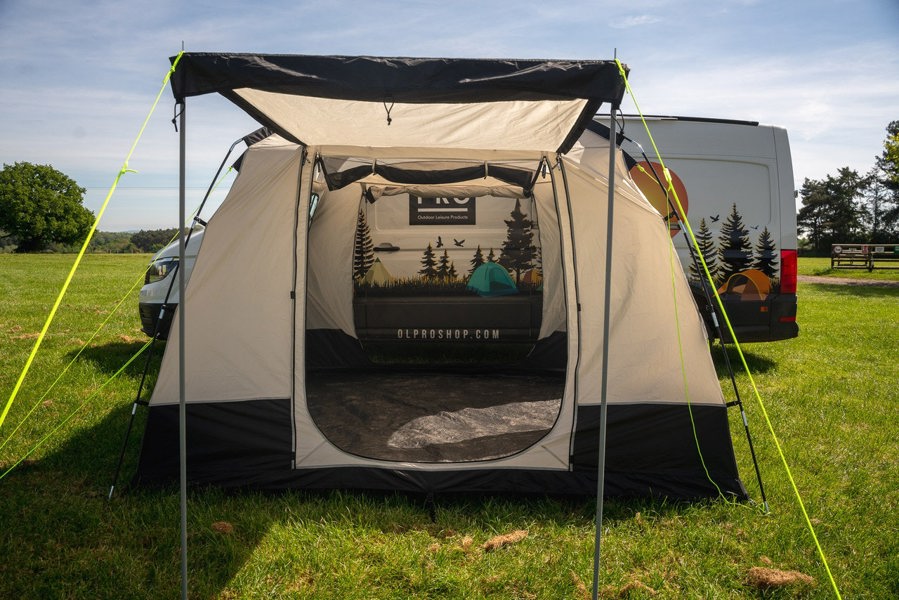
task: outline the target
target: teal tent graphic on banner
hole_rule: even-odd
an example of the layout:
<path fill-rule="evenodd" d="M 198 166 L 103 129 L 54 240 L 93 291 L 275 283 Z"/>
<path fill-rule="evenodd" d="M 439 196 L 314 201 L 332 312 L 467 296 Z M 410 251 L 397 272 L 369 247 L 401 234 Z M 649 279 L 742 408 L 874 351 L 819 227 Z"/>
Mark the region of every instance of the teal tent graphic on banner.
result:
<path fill-rule="evenodd" d="M 486 262 L 478 267 L 471 275 L 466 287 L 483 297 L 500 296 L 517 294 L 518 290 L 515 283 L 507 271 L 495 262 Z"/>

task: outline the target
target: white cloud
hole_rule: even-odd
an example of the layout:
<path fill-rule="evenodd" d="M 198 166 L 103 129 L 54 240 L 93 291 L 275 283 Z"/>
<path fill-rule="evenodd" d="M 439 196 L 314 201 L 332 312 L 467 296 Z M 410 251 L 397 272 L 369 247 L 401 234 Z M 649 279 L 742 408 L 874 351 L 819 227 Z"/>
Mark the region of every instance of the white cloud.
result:
<path fill-rule="evenodd" d="M 886 125 L 899 116 L 896 111 L 899 92 L 899 58 L 893 44 L 867 43 L 848 48 L 836 48 L 786 56 L 750 57 L 729 57 L 725 62 L 714 56 L 678 57 L 664 65 L 652 60 L 632 63 L 632 86 L 643 111 L 648 114 L 672 114 L 753 120 L 785 127 L 790 135 L 794 162 L 794 173 L 799 182 L 805 177 L 819 178 L 846 165 L 863 172 L 873 166 L 873 157 L 880 152 Z M 865 56 L 865 68 L 859 62 L 859 56 Z"/>
<path fill-rule="evenodd" d="M 656 15 L 643 15 L 633 16 L 612 22 L 611 27 L 615 29 L 628 29 L 656 23 L 660 22 L 662 19 Z"/>

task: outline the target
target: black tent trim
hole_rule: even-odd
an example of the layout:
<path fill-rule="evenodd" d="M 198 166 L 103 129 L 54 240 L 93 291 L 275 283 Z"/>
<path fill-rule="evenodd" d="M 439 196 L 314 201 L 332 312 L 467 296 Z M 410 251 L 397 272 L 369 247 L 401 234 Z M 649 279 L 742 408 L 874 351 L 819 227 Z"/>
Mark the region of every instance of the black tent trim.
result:
<path fill-rule="evenodd" d="M 435 185 L 478 180 L 488 175 L 504 182 L 522 188 L 526 196 L 530 194 L 535 177 L 533 171 L 517 168 L 482 164 L 449 169 L 440 169 L 434 170 L 398 167 L 374 162 L 376 163 L 354 167 L 338 172 L 324 171 L 324 163 L 322 166 L 329 189 L 333 191 L 344 187 L 372 174 L 376 174 L 393 183 L 413 185 Z"/>
<path fill-rule="evenodd" d="M 613 111 L 619 108 L 625 89 L 625 83 L 616 61 L 575 60 L 435 58 L 318 56 L 304 55 L 225 53 L 184 53 L 169 60 L 178 66 L 170 82 L 176 102 L 183 103 L 187 97 L 220 92 L 259 122 L 293 142 L 304 143 L 239 96 L 236 90 L 248 88 L 269 92 L 345 100 L 392 103 L 463 103 L 509 101 L 568 100 L 583 99 L 588 102 L 558 149 L 562 153 L 568 152 L 602 104 L 607 102 Z"/>
<path fill-rule="evenodd" d="M 302 55 L 228 53 L 183 53 L 171 80 L 173 93 L 179 103 L 187 97 L 245 88 L 274 92 L 337 99 L 382 102 L 421 103 L 461 103 L 517 100 L 582 99 L 619 106 L 625 90 L 624 80 L 615 61 L 575 60 L 432 58 L 320 56 Z"/>

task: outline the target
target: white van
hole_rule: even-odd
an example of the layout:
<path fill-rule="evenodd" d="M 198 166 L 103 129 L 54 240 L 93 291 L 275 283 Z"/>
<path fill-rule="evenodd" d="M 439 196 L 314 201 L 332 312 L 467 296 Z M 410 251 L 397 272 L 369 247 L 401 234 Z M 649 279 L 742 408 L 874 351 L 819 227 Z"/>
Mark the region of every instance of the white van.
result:
<path fill-rule="evenodd" d="M 799 334 L 796 321 L 797 245 L 796 209 L 792 165 L 787 133 L 783 128 L 744 121 L 679 117 L 647 116 L 648 126 L 663 161 L 668 168 L 692 229 L 704 248 L 703 253 L 716 278 L 715 283 L 740 341 L 769 341 L 793 338 Z M 662 215 L 670 217 L 669 225 L 676 248 L 693 285 L 697 301 L 713 333 L 706 299 L 678 215 L 668 203 L 663 190 L 655 179 L 664 177 L 642 122 L 637 116 L 624 116 L 621 147 L 630 157 L 631 174 Z M 608 122 L 607 116 L 591 127 Z"/>
<path fill-rule="evenodd" d="M 142 331 L 151 337 L 155 336 L 162 340 L 167 338 L 173 314 L 179 300 L 179 287 L 177 279 L 177 272 L 179 264 L 179 243 L 177 239 L 154 255 L 145 274 L 145 283 L 139 294 L 139 312 Z M 186 277 L 189 278 L 203 239 L 203 230 L 194 230 L 185 249 Z"/>

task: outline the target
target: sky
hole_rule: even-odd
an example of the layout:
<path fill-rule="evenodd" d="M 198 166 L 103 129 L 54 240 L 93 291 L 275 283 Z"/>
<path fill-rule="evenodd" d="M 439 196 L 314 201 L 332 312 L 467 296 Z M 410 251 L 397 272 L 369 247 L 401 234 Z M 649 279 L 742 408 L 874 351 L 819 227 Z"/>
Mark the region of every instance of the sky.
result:
<path fill-rule="evenodd" d="M 181 51 L 497 58 L 618 59 L 628 65 L 634 97 L 625 97 L 622 110 L 635 113 L 635 100 L 644 113 L 747 120 L 784 127 L 789 135 L 797 190 L 806 178 L 821 179 L 845 166 L 866 173 L 882 151 L 888 123 L 899 118 L 899 0 L 654 0 L 549 2 L 477 0 L 325 0 L 217 1 L 0 0 L 0 163 L 27 162 L 52 165 L 86 188 L 84 204 L 97 214 L 149 114 L 169 67 L 169 57 Z M 123 175 L 98 227 L 104 232 L 176 227 L 178 219 L 178 136 L 172 123 L 174 104 L 170 89 L 165 90 L 126 166 L 136 172 Z M 193 98 L 187 105 L 188 210 L 197 207 L 231 143 L 259 126 L 243 112 L 218 96 Z M 226 178 L 212 193 L 209 208 L 219 204 L 232 180 Z"/>

